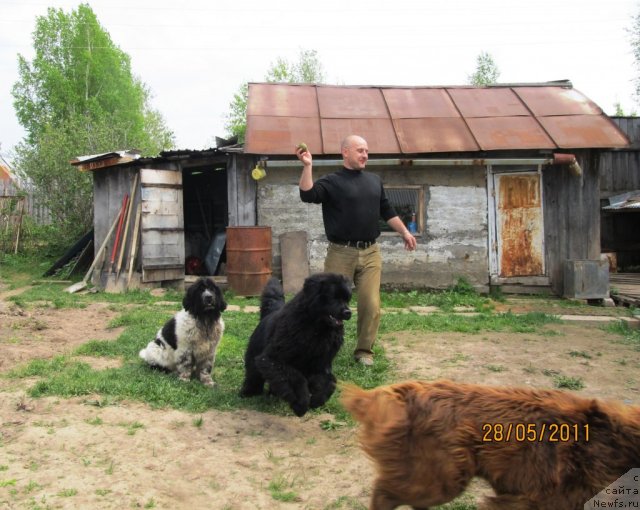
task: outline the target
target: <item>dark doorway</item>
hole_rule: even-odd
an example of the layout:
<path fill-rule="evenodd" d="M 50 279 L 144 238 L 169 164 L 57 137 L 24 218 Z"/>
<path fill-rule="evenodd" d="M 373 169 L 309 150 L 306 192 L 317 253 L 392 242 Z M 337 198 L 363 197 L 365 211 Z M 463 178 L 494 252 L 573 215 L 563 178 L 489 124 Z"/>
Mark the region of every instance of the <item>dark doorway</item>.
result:
<path fill-rule="evenodd" d="M 193 275 L 207 275 L 211 276 L 223 274 L 226 262 L 226 254 L 224 250 L 226 229 L 228 221 L 227 184 L 227 171 L 226 162 L 222 162 L 184 169 L 183 177 L 184 217 L 185 239 L 185 273 Z"/>

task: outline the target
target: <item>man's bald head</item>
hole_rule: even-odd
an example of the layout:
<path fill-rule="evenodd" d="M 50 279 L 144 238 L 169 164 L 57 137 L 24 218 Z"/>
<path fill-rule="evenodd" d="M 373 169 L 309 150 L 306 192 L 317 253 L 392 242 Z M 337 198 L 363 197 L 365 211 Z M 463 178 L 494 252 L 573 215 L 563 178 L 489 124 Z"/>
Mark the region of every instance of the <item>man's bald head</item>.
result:
<path fill-rule="evenodd" d="M 349 135 L 341 142 L 341 151 L 345 168 L 353 170 L 362 170 L 365 168 L 368 157 L 368 145 L 365 139 L 357 135 Z"/>
<path fill-rule="evenodd" d="M 341 151 L 343 151 L 348 148 L 354 145 L 360 144 L 364 144 L 365 146 L 367 143 L 365 139 L 357 135 L 349 135 L 342 140 L 341 145 Z"/>

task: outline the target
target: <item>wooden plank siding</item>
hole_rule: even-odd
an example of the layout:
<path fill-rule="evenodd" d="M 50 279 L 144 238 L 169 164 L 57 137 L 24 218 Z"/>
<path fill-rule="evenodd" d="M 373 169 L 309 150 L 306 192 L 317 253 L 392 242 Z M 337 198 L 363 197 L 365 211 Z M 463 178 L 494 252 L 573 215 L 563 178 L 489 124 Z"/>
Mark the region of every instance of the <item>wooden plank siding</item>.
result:
<path fill-rule="evenodd" d="M 626 148 L 607 151 L 603 151 L 600 160 L 600 198 L 607 198 L 614 195 L 640 189 L 640 118 L 632 117 L 614 117 L 610 119 L 630 138 L 630 146 Z"/>
<path fill-rule="evenodd" d="M 111 169 L 109 172 L 94 172 L 94 246 L 101 246 L 113 222 L 120 212 L 124 196 L 130 194 L 133 180 L 138 169 L 125 167 Z M 131 216 L 125 247 L 130 250 L 133 229 L 134 215 Z M 106 245 L 106 262 L 110 258 L 115 240 L 115 233 Z M 94 270 L 93 283 L 100 282 L 100 274 L 104 268 L 98 267 Z M 133 204 L 134 209 L 140 201 L 138 189 Z M 122 229 L 123 233 L 127 225 L 123 225 Z M 99 256 L 96 252 L 93 256 Z"/>
<path fill-rule="evenodd" d="M 175 170 L 160 170 L 144 168 L 140 170 L 142 210 L 141 224 L 142 266 L 142 281 L 146 283 L 170 280 L 184 279 L 184 269 L 185 255 L 182 172 Z"/>
<path fill-rule="evenodd" d="M 547 266 L 553 291 L 558 295 L 564 295 L 564 262 L 569 259 L 584 260 L 598 260 L 600 256 L 600 213 L 598 195 L 598 182 L 599 162 L 598 153 L 589 151 L 574 151 L 582 169 L 582 175 L 573 175 L 566 166 L 551 165 L 543 170 L 545 238 L 547 253 Z"/>
<path fill-rule="evenodd" d="M 257 212 L 256 195 L 257 183 L 251 176 L 251 169 L 255 166 L 257 159 L 250 157 L 237 157 L 233 159 L 227 168 L 228 204 L 228 226 L 252 226 L 256 225 Z"/>

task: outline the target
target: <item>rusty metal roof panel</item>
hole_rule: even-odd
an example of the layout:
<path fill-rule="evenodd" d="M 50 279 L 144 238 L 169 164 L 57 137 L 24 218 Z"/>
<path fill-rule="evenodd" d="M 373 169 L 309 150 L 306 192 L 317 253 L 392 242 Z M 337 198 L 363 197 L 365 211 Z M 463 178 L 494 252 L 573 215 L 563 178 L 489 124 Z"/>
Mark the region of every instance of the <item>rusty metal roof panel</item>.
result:
<path fill-rule="evenodd" d="M 315 119 L 296 117 L 259 116 L 249 116 L 247 120 L 247 133 L 252 133 L 247 138 L 245 144 L 245 152 L 252 154 L 259 154 L 272 155 L 279 154 L 293 155 L 298 143 L 305 142 L 312 154 L 323 154 L 323 150 L 319 120 Z"/>
<path fill-rule="evenodd" d="M 312 85 L 298 85 L 293 87 L 285 84 L 270 84 L 266 86 L 262 84 L 249 84 L 249 94 L 250 100 L 247 105 L 247 116 L 303 117 L 317 118 L 319 114 L 317 100 L 316 87 Z"/>
<path fill-rule="evenodd" d="M 429 118 L 440 117 L 461 117 L 451 98 L 445 89 L 441 88 L 383 88 L 382 92 L 392 118 L 397 119 Z"/>
<path fill-rule="evenodd" d="M 340 141 L 348 134 L 356 133 L 366 138 L 372 154 L 412 154 L 438 152 L 466 152 L 478 150 L 513 150 L 569 148 L 616 148 L 629 146 L 627 137 L 596 105 L 566 82 L 556 84 L 500 85 L 485 87 L 391 87 L 255 83 L 249 85 L 245 153 L 271 155 L 290 155 L 298 142 L 307 142 L 313 154 L 340 155 Z"/>
<path fill-rule="evenodd" d="M 345 136 L 345 133 L 357 133 L 365 139 L 368 145 L 370 154 L 397 154 L 401 152 L 396 137 L 393 125 L 390 119 L 363 118 L 347 119 L 322 119 L 322 137 L 324 144 L 323 154 L 340 154 L 341 150 L 340 145 Z"/>
<path fill-rule="evenodd" d="M 461 152 L 478 151 L 479 147 L 462 118 L 409 118 L 407 119 L 397 119 L 393 121 L 402 152 L 410 154 L 438 152 Z"/>
<path fill-rule="evenodd" d="M 628 139 L 607 117 L 596 115 L 567 115 L 569 116 L 539 117 L 538 120 L 560 148 L 621 148 L 628 146 Z"/>
<path fill-rule="evenodd" d="M 482 150 L 507 150 L 515 147 L 521 149 L 553 149 L 558 148 L 533 117 L 494 117 L 492 118 L 468 118 L 467 122 L 470 129 Z"/>
<path fill-rule="evenodd" d="M 330 87 L 317 87 L 318 101 L 321 118 L 389 118 L 389 114 L 380 88 L 374 88 Z"/>
<path fill-rule="evenodd" d="M 449 88 L 448 91 L 463 117 L 498 117 L 529 116 L 530 114 L 518 96 L 509 88 Z"/>
<path fill-rule="evenodd" d="M 601 115 L 603 112 L 598 106 L 581 93 L 573 88 L 563 87 L 520 87 L 513 90 L 522 100 L 536 117 L 564 115 Z"/>

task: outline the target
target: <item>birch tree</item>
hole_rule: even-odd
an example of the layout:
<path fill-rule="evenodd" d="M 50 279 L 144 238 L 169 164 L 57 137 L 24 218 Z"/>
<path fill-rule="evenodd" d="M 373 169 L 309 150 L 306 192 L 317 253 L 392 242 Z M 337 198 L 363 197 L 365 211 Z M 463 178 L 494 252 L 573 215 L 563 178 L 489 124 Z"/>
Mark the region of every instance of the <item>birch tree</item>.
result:
<path fill-rule="evenodd" d="M 16 148 L 16 172 L 32 184 L 38 201 L 49 208 L 56 224 L 64 234 L 70 237 L 85 232 L 92 225 L 92 183 L 90 175 L 82 174 L 68 162 L 77 156 L 127 149 L 138 149 L 145 155 L 154 155 L 173 146 L 173 134 L 167 127 L 161 114 L 151 106 L 149 89 L 132 73 L 130 57 L 115 44 L 87 4 L 82 4 L 68 14 L 61 9 L 49 8 L 46 15 L 37 17 L 33 38 L 34 57 L 31 61 L 18 54 L 19 79 L 12 87 L 16 116 L 27 134 Z"/>

